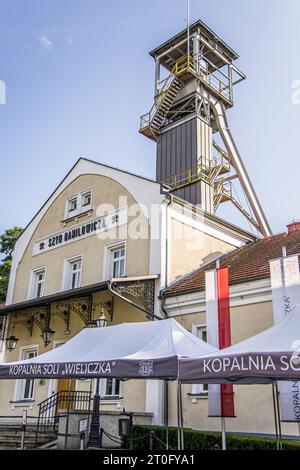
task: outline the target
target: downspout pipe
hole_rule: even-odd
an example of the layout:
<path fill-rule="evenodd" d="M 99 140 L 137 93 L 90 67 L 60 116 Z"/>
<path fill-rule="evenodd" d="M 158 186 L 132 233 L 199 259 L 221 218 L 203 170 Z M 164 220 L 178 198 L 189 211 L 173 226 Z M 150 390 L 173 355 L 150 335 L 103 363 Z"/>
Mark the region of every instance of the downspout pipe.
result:
<path fill-rule="evenodd" d="M 166 320 L 168 317 L 168 313 L 165 308 L 165 298 L 163 294 L 163 292 L 162 290 L 159 296 L 160 304 L 160 306 L 162 311 L 165 317 Z"/>

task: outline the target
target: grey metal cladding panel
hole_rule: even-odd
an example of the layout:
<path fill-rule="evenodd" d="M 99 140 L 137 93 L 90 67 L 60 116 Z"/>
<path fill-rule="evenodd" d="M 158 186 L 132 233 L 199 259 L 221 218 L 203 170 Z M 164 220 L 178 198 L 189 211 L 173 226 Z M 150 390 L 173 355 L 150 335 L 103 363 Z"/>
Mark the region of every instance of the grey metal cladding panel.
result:
<path fill-rule="evenodd" d="M 176 159 L 178 170 L 181 173 L 183 171 L 184 167 L 184 165 L 181 157 L 182 153 L 181 145 L 183 132 L 183 126 L 178 126 L 176 129 Z M 177 194 L 180 198 L 183 198 L 184 194 L 182 189 L 178 191 Z"/>
<path fill-rule="evenodd" d="M 181 126 L 181 131 L 180 150 L 181 170 L 182 171 L 183 171 L 188 168 L 187 153 L 187 131 L 186 124 Z M 186 195 L 187 193 L 186 188 L 182 189 L 181 197 L 186 200 Z"/>
<path fill-rule="evenodd" d="M 190 147 L 189 151 L 191 160 L 190 161 L 190 165 L 191 167 L 195 165 L 197 160 L 196 155 L 196 147 L 197 149 L 196 142 L 196 132 L 195 134 L 196 119 L 193 119 L 190 123 L 190 137 L 189 139 Z M 190 202 L 195 203 L 195 185 L 191 185 L 189 188 L 190 190 Z"/>
<path fill-rule="evenodd" d="M 162 172 L 162 136 L 158 136 L 156 152 L 156 179 L 158 182 L 161 178 Z"/>
<path fill-rule="evenodd" d="M 167 142 L 167 135 L 165 134 L 161 134 L 158 138 L 157 144 L 156 169 L 156 177 L 158 181 L 162 179 L 166 175 L 168 175 L 166 156 Z"/>
<path fill-rule="evenodd" d="M 192 124 L 194 120 L 186 122 L 186 126 L 185 147 L 185 168 L 189 168 L 193 166 L 193 156 L 192 152 L 193 146 L 193 141 L 192 143 L 193 137 L 192 128 L 193 124 Z M 192 202 L 192 187 L 190 186 L 186 188 L 185 189 L 185 195 L 184 199 L 188 200 L 188 201 Z"/>
<path fill-rule="evenodd" d="M 192 148 L 191 152 L 192 156 L 192 165 L 196 165 L 197 163 L 197 125 L 196 118 L 192 121 L 191 138 L 191 142 Z"/>
<path fill-rule="evenodd" d="M 172 168 L 172 158 L 171 147 L 172 137 L 171 132 L 168 132 L 166 135 L 166 146 L 165 150 L 166 160 L 165 174 L 166 176 L 170 176 L 173 173 Z"/>
<path fill-rule="evenodd" d="M 171 129 L 168 135 L 168 160 L 169 166 L 168 170 L 170 175 L 172 175 L 176 173 L 177 171 L 176 162 L 174 156 L 175 158 L 174 151 L 174 145 L 173 147 L 175 132 L 174 134 L 175 129 Z"/>
<path fill-rule="evenodd" d="M 166 164 L 165 155 L 166 137 L 163 133 L 160 137 L 161 141 L 160 155 L 161 159 L 160 166 L 160 179 L 164 177 L 165 173 L 165 166 Z"/>
<path fill-rule="evenodd" d="M 194 126 L 193 127 L 193 131 L 192 148 L 192 152 L 193 160 L 192 164 L 193 166 L 197 164 L 198 157 L 197 152 L 197 125 L 196 118 L 193 122 Z M 197 183 L 197 184 L 192 186 L 192 200 L 194 204 L 200 204 L 201 202 L 201 183 Z"/>
<path fill-rule="evenodd" d="M 181 173 L 185 170 L 193 166 L 197 163 L 197 123 L 195 118 L 171 129 L 161 134 L 159 137 L 157 145 L 157 167 L 156 172 L 158 180 L 176 173 Z M 178 196 L 190 202 L 195 203 L 199 202 L 199 192 L 195 185 L 179 190 L 177 193 Z"/>
<path fill-rule="evenodd" d="M 180 150 L 181 166 L 182 170 L 183 170 L 188 167 L 186 159 L 186 137 L 187 133 L 186 124 L 182 124 L 181 127 L 181 131 Z M 186 189 L 182 189 L 181 193 L 181 197 L 184 199 L 186 199 Z"/>
<path fill-rule="evenodd" d="M 182 126 L 181 126 L 177 128 L 177 141 L 176 143 L 178 160 L 179 164 L 179 168 L 180 172 L 182 172 L 184 168 L 184 163 L 181 157 L 181 141 L 183 137 L 183 131 Z"/>
<path fill-rule="evenodd" d="M 180 138 L 180 134 L 178 132 L 178 128 L 174 128 L 173 131 L 173 140 L 172 144 L 173 158 L 174 164 L 177 172 L 180 172 L 180 155 L 178 152 L 177 146 L 178 138 Z"/>

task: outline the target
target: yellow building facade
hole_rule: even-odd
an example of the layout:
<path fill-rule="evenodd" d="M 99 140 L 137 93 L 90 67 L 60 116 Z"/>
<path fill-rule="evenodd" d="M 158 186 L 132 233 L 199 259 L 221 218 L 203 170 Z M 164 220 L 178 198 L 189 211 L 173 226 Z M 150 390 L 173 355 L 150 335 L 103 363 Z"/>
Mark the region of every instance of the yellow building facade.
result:
<path fill-rule="evenodd" d="M 26 228 L 15 247 L 6 305 L 3 311 L 6 321 L 1 350 L 1 361 L 8 362 L 29 358 L 60 346 L 104 313 L 109 325 L 125 322 L 151 321 L 166 317 L 159 299 L 160 291 L 174 280 L 211 259 L 253 240 L 250 234 L 177 198 L 167 197 L 161 194 L 160 185 L 153 181 L 81 158 L 75 165 Z M 124 408 L 133 412 L 150 413 L 154 423 L 162 424 L 164 417 L 163 385 L 158 381 L 121 381 L 113 380 L 101 380 L 101 409 L 116 412 Z M 38 416 L 40 404 L 68 387 L 65 380 L 7 380 L 0 382 L 0 416 L 19 417 L 25 408 L 32 416 Z M 71 388 L 78 391 L 94 390 L 94 384 L 89 381 L 72 380 Z M 13 335 L 18 339 L 15 349 L 8 351 L 5 339 Z"/>

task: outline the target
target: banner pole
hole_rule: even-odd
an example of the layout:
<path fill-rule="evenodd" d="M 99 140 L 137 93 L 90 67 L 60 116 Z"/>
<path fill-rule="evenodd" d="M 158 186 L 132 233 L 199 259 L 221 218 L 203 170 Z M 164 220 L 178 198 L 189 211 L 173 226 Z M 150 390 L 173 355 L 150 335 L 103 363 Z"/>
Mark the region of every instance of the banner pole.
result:
<path fill-rule="evenodd" d="M 300 303 L 300 283 L 299 254 L 288 254 L 287 246 L 282 246 L 281 250 L 282 252 L 280 257 L 269 260 L 270 268 L 273 315 L 274 326 L 283 321 L 286 317 L 290 315 L 294 307 Z M 281 422 L 298 422 L 297 413 L 295 409 L 294 402 L 295 389 L 300 387 L 300 381 L 279 381 L 276 386 L 277 390 L 279 412 L 278 413 L 278 433 L 281 434 Z"/>
<path fill-rule="evenodd" d="M 226 425 L 225 418 L 223 415 L 221 418 L 221 424 L 222 442 L 222 450 L 226 450 L 227 449 L 226 440 Z M 220 269 L 220 259 L 216 260 L 216 268 L 217 270 Z M 222 396 L 222 388 L 220 384 L 221 394 Z"/>

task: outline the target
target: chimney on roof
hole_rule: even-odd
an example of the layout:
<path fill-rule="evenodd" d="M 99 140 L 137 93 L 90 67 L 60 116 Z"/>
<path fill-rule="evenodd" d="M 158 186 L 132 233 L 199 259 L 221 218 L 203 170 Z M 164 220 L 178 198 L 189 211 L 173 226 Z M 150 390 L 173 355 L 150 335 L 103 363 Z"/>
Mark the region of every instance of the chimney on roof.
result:
<path fill-rule="evenodd" d="M 293 221 L 287 225 L 288 233 L 289 234 L 296 231 L 300 231 L 300 221 Z"/>

